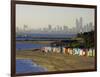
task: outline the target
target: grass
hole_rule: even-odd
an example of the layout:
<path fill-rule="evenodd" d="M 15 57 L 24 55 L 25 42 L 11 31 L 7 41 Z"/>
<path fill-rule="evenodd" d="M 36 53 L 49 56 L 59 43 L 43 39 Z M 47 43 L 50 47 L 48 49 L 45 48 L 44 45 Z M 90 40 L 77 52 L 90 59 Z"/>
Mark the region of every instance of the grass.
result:
<path fill-rule="evenodd" d="M 80 56 L 74 55 L 68 55 L 60 53 L 45 53 L 38 51 L 16 51 L 16 59 L 31 59 L 39 65 L 47 69 L 49 70 L 47 71 L 60 71 L 69 70 L 67 71 L 72 70 L 78 70 L 91 69 L 95 69 L 95 58 L 93 57 Z"/>

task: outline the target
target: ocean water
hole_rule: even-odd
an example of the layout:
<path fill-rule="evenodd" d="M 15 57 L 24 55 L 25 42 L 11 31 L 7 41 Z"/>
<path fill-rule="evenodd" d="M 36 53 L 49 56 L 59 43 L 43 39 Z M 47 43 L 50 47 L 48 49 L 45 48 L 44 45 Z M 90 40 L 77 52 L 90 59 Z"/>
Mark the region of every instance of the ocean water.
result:
<path fill-rule="evenodd" d="M 16 43 L 16 50 L 26 50 L 35 49 L 39 49 L 43 47 L 48 46 L 43 44 L 38 44 L 26 43 Z"/>
<path fill-rule="evenodd" d="M 35 33 L 24 33 L 20 35 L 27 35 L 33 37 L 73 37 L 77 35 L 75 34 L 47 34 Z"/>
<path fill-rule="evenodd" d="M 16 73 L 18 74 L 25 73 L 29 73 L 42 72 L 46 72 L 47 70 L 47 69 L 40 66 L 36 64 L 36 63 L 29 59 L 16 59 Z"/>
<path fill-rule="evenodd" d="M 47 40 L 56 39 L 60 38 L 59 39 L 71 38 L 76 36 L 76 34 L 26 34 L 28 33 L 24 34 L 20 36 L 17 35 L 16 38 L 16 40 Z M 25 35 L 26 35 L 26 36 L 25 37 Z M 41 39 L 41 38 L 42 38 L 43 39 Z"/>
<path fill-rule="evenodd" d="M 44 40 L 42 41 L 54 40 L 52 41 L 56 40 L 61 39 L 59 40 L 64 40 L 70 37 L 74 37 L 77 35 L 73 34 L 28 34 L 27 38 L 26 36 L 16 36 L 16 40 L 23 41 L 24 40 L 28 40 L 26 41 L 31 40 L 38 41 L 42 40 L 40 41 Z M 39 48 L 47 46 L 47 45 L 42 44 L 38 44 L 26 43 L 17 43 L 16 41 L 16 50 L 26 50 L 35 49 L 33 48 L 38 49 L 39 49 Z M 23 33 L 23 35 L 24 35 L 24 34 Z"/>

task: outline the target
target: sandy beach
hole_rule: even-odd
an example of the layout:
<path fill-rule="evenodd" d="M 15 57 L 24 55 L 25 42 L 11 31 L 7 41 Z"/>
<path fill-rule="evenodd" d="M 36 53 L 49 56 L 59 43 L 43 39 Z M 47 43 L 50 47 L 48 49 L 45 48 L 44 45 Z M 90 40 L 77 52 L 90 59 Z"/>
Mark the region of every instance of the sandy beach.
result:
<path fill-rule="evenodd" d="M 33 50 L 27 51 L 28 50 L 24 51 L 22 50 L 20 51 L 16 51 L 16 59 L 31 59 L 37 64 L 41 66 L 46 68 L 47 69 L 49 70 L 47 71 L 63 71 L 68 70 L 66 71 L 75 70 L 84 70 L 88 69 L 92 70 L 95 69 L 95 58 L 93 57 L 80 56 L 74 55 L 68 55 L 60 53 L 44 53 L 39 50 L 31 51 Z"/>

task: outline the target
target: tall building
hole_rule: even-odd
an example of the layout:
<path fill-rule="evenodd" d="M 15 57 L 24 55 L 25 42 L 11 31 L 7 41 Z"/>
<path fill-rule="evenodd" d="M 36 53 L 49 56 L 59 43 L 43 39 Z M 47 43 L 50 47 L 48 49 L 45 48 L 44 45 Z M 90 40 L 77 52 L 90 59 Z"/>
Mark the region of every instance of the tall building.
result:
<path fill-rule="evenodd" d="M 80 33 L 83 32 L 83 18 L 81 16 L 80 19 L 76 19 L 76 33 Z"/>
<path fill-rule="evenodd" d="M 76 26 L 75 30 L 76 28 L 76 33 L 79 33 L 78 29 L 79 31 L 79 22 L 77 18 L 76 20 Z"/>
<path fill-rule="evenodd" d="M 80 23 L 79 21 L 80 25 L 80 32 L 83 32 L 83 19 L 84 18 L 80 17 Z"/>
<path fill-rule="evenodd" d="M 68 32 L 68 27 L 64 25 L 63 27 L 63 31 L 66 32 Z"/>
<path fill-rule="evenodd" d="M 77 18 L 76 21 L 76 27 L 79 27 L 79 23 Z"/>
<path fill-rule="evenodd" d="M 52 28 L 52 26 L 50 25 L 48 25 L 48 30 L 51 30 Z"/>
<path fill-rule="evenodd" d="M 24 24 L 23 29 L 24 32 L 27 31 L 28 27 L 29 26 L 25 25 Z"/>

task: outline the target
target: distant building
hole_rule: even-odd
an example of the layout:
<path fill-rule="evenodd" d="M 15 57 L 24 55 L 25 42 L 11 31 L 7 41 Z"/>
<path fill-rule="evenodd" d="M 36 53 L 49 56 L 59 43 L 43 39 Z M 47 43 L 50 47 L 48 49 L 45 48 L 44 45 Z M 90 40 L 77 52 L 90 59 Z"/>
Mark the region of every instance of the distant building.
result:
<path fill-rule="evenodd" d="M 48 30 L 52 30 L 52 25 L 48 25 Z"/>
<path fill-rule="evenodd" d="M 83 20 L 81 16 L 80 19 L 80 32 L 84 32 L 82 31 L 83 27 Z"/>
<path fill-rule="evenodd" d="M 83 32 L 83 20 L 81 16 L 79 20 L 77 18 L 76 21 L 76 32 L 79 33 Z"/>
<path fill-rule="evenodd" d="M 25 33 L 28 29 L 28 26 L 26 25 L 23 26 L 23 30 Z"/>
<path fill-rule="evenodd" d="M 66 32 L 68 32 L 68 27 L 64 25 L 63 27 L 63 31 Z"/>

